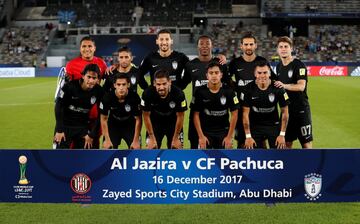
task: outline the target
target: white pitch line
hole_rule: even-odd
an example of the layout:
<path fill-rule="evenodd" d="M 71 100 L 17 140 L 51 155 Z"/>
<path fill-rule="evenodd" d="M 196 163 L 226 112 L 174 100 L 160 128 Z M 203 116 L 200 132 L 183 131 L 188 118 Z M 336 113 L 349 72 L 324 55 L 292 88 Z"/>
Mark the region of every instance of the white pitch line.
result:
<path fill-rule="evenodd" d="M 19 86 L 4 88 L 0 89 L 0 91 L 4 91 L 16 89 L 28 88 L 29 87 L 41 85 L 52 83 L 55 89 L 56 85 L 56 81 L 52 81 L 50 82 L 46 82 L 31 84 Z"/>
<path fill-rule="evenodd" d="M 41 102 L 37 103 L 17 103 L 1 104 L 0 102 L 0 107 L 13 106 L 24 106 L 39 105 L 54 104 L 54 102 Z"/>

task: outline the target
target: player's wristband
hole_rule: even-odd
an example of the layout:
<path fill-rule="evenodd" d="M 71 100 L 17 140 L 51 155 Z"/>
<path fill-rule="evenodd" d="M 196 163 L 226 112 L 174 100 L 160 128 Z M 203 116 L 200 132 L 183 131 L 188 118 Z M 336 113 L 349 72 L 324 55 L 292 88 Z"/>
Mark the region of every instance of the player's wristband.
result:
<path fill-rule="evenodd" d="M 248 138 L 252 138 L 251 134 L 246 134 L 245 137 Z"/>
<path fill-rule="evenodd" d="M 281 131 L 279 135 L 281 136 L 285 136 L 285 132 L 283 131 Z"/>

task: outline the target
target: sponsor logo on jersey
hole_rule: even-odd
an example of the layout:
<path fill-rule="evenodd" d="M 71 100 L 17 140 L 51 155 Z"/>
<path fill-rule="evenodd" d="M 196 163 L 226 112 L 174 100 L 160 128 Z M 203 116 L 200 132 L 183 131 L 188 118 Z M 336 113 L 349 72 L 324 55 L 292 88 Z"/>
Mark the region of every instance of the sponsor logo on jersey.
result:
<path fill-rule="evenodd" d="M 178 62 L 177 61 L 173 61 L 172 64 L 173 69 L 176 70 L 178 66 Z"/>
<path fill-rule="evenodd" d="M 82 173 L 77 173 L 79 174 L 75 174 L 71 179 L 70 184 L 71 188 L 75 193 L 80 194 L 85 194 L 90 191 L 91 185 L 92 185 L 91 180 L 86 174 Z"/>
<path fill-rule="evenodd" d="M 193 73 L 199 70 L 200 69 L 193 69 L 192 72 Z"/>
<path fill-rule="evenodd" d="M 196 80 L 195 83 L 195 87 L 197 87 L 201 86 L 201 84 L 199 80 Z"/>
<path fill-rule="evenodd" d="M 253 81 L 254 80 L 239 80 L 238 85 L 239 86 L 245 86 Z"/>
<path fill-rule="evenodd" d="M 171 81 L 176 81 L 176 75 L 170 75 L 169 77 Z"/>
<path fill-rule="evenodd" d="M 314 173 L 310 173 L 312 174 L 305 175 L 304 180 L 304 185 L 305 191 L 306 193 L 304 194 L 306 198 L 313 201 L 318 199 L 321 196 L 320 191 L 321 193 L 322 183 L 322 176 L 318 174 Z"/>
<path fill-rule="evenodd" d="M 271 92 L 268 96 L 270 102 L 273 103 L 275 99 L 275 95 L 272 93 Z"/>
<path fill-rule="evenodd" d="M 239 86 L 245 86 L 245 84 L 243 80 L 239 80 L 238 85 Z"/>
<path fill-rule="evenodd" d="M 205 85 L 208 83 L 208 80 L 196 80 L 195 83 L 195 87 L 197 87 Z"/>
<path fill-rule="evenodd" d="M 172 109 L 175 108 L 176 104 L 174 101 L 172 101 L 169 103 L 169 107 Z"/>
<path fill-rule="evenodd" d="M 131 106 L 127 104 L 125 106 L 125 110 L 126 112 L 130 112 L 131 110 Z"/>
<path fill-rule="evenodd" d="M 220 101 L 222 105 L 225 105 L 226 103 L 226 98 L 227 97 L 224 96 L 220 97 Z"/>

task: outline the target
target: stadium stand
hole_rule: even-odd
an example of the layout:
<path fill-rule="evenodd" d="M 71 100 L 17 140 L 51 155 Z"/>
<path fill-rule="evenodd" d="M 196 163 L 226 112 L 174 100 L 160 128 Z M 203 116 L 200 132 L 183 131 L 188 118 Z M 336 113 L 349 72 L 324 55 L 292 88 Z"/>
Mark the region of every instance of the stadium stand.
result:
<path fill-rule="evenodd" d="M 263 1 L 247 0 L 201 0 L 197 1 L 185 0 L 174 1 L 170 0 L 108 0 L 104 1 L 92 0 L 37 0 L 25 1 L 25 9 L 33 7 L 29 12 L 39 11 L 42 16 L 49 19 L 59 18 L 60 24 L 64 24 L 62 30 L 58 29 L 62 34 L 53 39 L 43 27 L 36 28 L 34 32 L 29 32 L 32 28 L 21 25 L 13 25 L 7 26 L 2 37 L 0 64 L 21 64 L 27 66 L 33 66 L 36 58 L 38 66 L 44 56 L 65 56 L 68 60 L 78 53 L 77 43 L 81 35 L 114 35 L 156 33 L 161 27 L 169 27 L 175 35 L 177 49 L 188 54 L 196 54 L 194 47 L 194 41 L 198 35 L 206 32 L 214 35 L 214 53 L 224 53 L 230 59 L 241 54 L 239 44 L 241 35 L 247 31 L 251 31 L 258 37 L 258 54 L 271 59 L 276 55 L 276 37 L 279 33 L 272 35 L 272 28 L 262 15 L 262 12 L 279 13 L 300 13 L 304 15 L 324 12 L 359 13 L 360 1 L 350 0 L 320 0 L 315 2 L 308 0 L 291 1 L 287 0 L 267 0 Z M 284 35 L 294 36 L 296 47 L 294 53 L 304 61 L 314 61 L 323 62 L 328 61 L 343 62 L 360 61 L 359 37 L 360 29 L 359 24 L 333 25 L 319 25 L 309 22 L 305 28 L 293 27 L 294 31 L 290 32 L 290 28 L 283 31 Z M 13 30 L 17 34 L 15 39 L 9 39 L 7 34 L 9 30 Z M 286 23 L 285 27 L 291 27 L 291 22 L 284 19 Z M 205 21 L 201 24 L 197 24 L 196 19 Z M 0 0 L 0 12 L 2 4 L 8 1 Z M 246 19 L 259 21 L 248 23 Z M 208 23 L 210 19 L 218 22 Z M 280 27 L 274 26 L 280 30 L 284 28 Z M 230 21 L 229 26 L 225 21 Z M 37 20 L 41 17 L 33 19 Z M 49 41 L 49 45 L 45 42 Z"/>
<path fill-rule="evenodd" d="M 343 62 L 358 61 L 360 52 L 358 48 L 360 41 L 357 37 L 360 35 L 360 26 L 352 26 L 328 25 L 324 26 L 314 25 L 309 27 L 309 37 L 300 36 L 298 37 L 294 37 L 295 48 L 294 53 L 298 57 L 305 61 L 313 61 L 324 62 L 328 61 L 337 62 Z M 214 47 L 215 53 L 224 53 L 229 58 L 240 55 L 240 37 L 246 32 L 251 31 L 258 37 L 258 54 L 263 56 L 271 60 L 276 54 L 276 45 L 277 37 L 269 37 L 262 35 L 261 26 L 255 25 L 246 25 L 241 28 L 231 25 L 227 25 L 225 26 L 212 26 L 209 32 L 214 33 L 216 38 L 214 42 Z"/>
<path fill-rule="evenodd" d="M 124 1 L 110 1 L 103 2 L 89 1 L 85 1 L 85 4 L 81 3 L 61 3 L 57 2 L 49 3 L 43 14 L 45 16 L 57 16 L 60 10 L 64 12 L 74 11 L 76 15 L 75 26 L 80 27 L 92 26 L 95 24 L 98 26 L 114 26 L 123 25 L 128 26 L 136 24 L 136 17 L 141 18 L 139 25 L 166 26 L 191 26 L 193 13 L 208 14 L 227 14 L 231 13 L 231 0 L 227 0 L 223 1 L 215 0 L 188 1 L 184 0 L 179 1 L 157 0 L 153 0 L 137 2 L 137 1 L 126 0 Z M 137 12 L 136 7 L 142 8 Z"/>
<path fill-rule="evenodd" d="M 135 5 L 134 6 L 134 1 L 129 1 L 113 2 L 106 4 L 100 2 L 96 3 L 96 1 L 84 1 L 85 4 L 79 3 L 60 3 L 62 4 L 55 3 L 49 4 L 43 12 L 43 16 L 56 16 L 63 12 L 74 12 L 76 16 L 75 23 L 75 27 L 83 27 L 92 26 L 95 24 L 98 26 L 104 26 L 135 25 L 131 19 Z"/>
<path fill-rule="evenodd" d="M 41 63 L 42 55 L 46 52 L 49 40 L 50 30 L 43 27 L 8 27 L 2 39 L 2 42 L 0 46 L 1 55 L 0 62 L 2 64 L 9 64 L 26 66 L 30 67 L 40 65 Z"/>
<path fill-rule="evenodd" d="M 316 1 L 310 0 L 300 0 L 296 1 L 280 0 L 267 0 L 263 2 L 265 11 L 282 12 L 293 12 L 291 13 L 300 12 L 354 12 L 354 9 L 357 10 L 360 8 L 360 1 L 356 0 L 320 0 Z"/>

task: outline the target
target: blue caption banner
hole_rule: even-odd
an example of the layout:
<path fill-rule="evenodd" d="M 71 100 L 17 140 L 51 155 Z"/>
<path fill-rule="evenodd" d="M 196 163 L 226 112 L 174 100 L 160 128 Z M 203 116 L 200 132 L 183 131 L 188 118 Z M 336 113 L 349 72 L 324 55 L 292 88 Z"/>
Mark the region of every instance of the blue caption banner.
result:
<path fill-rule="evenodd" d="M 195 203 L 250 203 L 293 202 L 347 202 L 360 201 L 360 149 L 347 149 L 331 150 L 54 150 L 0 150 L 0 198 L 1 202 L 97 203 L 146 203 L 150 204 Z"/>

